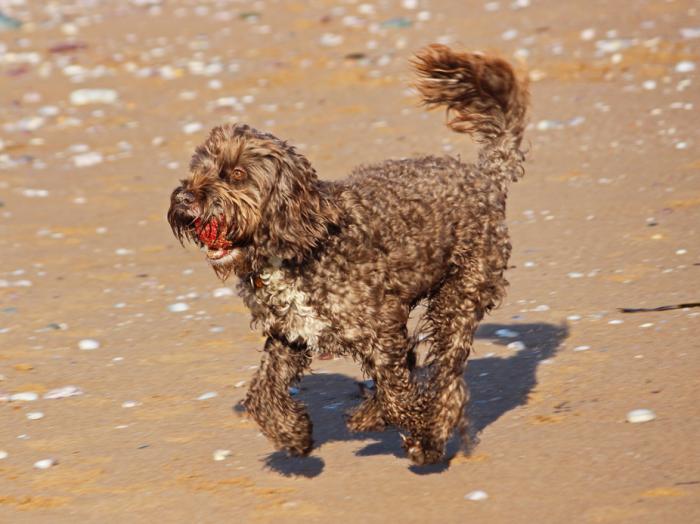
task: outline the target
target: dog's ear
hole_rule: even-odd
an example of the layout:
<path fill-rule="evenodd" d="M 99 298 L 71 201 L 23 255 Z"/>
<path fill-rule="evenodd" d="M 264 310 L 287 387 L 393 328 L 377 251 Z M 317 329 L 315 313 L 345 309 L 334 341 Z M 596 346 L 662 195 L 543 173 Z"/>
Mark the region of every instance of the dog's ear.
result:
<path fill-rule="evenodd" d="M 328 236 L 329 232 L 339 221 L 339 210 L 332 197 L 326 184 L 319 181 L 315 171 L 306 158 L 289 146 L 284 155 L 275 155 L 274 160 L 276 172 L 267 204 L 263 212 L 260 232 L 265 238 L 260 238 L 272 254 L 282 259 L 300 262 L 306 257 Z M 256 242 L 260 248 L 261 243 Z"/>

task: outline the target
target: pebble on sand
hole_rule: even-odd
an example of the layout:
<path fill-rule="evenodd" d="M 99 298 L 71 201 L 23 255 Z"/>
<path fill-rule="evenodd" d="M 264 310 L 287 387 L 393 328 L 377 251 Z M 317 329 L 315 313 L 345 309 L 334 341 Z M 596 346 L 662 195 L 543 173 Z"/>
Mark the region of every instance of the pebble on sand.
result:
<path fill-rule="evenodd" d="M 116 102 L 118 98 L 118 95 L 116 91 L 109 89 L 78 89 L 80 90 L 73 91 L 70 96 L 70 102 L 74 105 L 103 104 L 112 104 Z"/>
<path fill-rule="evenodd" d="M 0 450 L 0 460 L 2 460 L 6 459 L 9 455 L 9 453 L 3 450 Z"/>
<path fill-rule="evenodd" d="M 38 461 L 34 463 L 34 468 L 43 470 L 48 469 L 53 466 L 59 463 L 58 462 L 58 461 L 52 458 L 47 458 L 49 459 L 43 459 Z"/>
<path fill-rule="evenodd" d="M 585 41 L 589 41 L 594 39 L 596 34 L 596 30 L 593 28 L 586 28 L 580 32 L 580 38 Z"/>
<path fill-rule="evenodd" d="M 628 412 L 626 418 L 627 422 L 632 423 L 641 423 L 651 421 L 656 418 L 654 412 L 648 409 L 640 408 Z"/>
<path fill-rule="evenodd" d="M 476 490 L 466 494 L 464 498 L 467 500 L 474 501 L 482 501 L 487 499 L 488 495 L 485 491 L 481 490 Z"/>
<path fill-rule="evenodd" d="M 84 339 L 79 341 L 78 346 L 80 350 L 88 351 L 98 349 L 100 345 L 99 341 L 92 339 Z"/>
<path fill-rule="evenodd" d="M 182 131 L 186 134 L 194 134 L 202 130 L 204 125 L 198 122 L 191 122 L 186 124 L 182 127 Z"/>
<path fill-rule="evenodd" d="M 21 193 L 24 196 L 28 198 L 43 198 L 48 197 L 50 191 L 43 189 L 38 189 L 28 188 L 22 190 Z"/>
<path fill-rule="evenodd" d="M 700 38 L 700 27 L 692 27 L 688 28 L 681 28 L 680 30 L 681 36 L 685 39 L 693 39 Z"/>
<path fill-rule="evenodd" d="M 319 43 L 323 46 L 328 47 L 332 47 L 337 46 L 343 43 L 343 36 L 331 33 L 325 33 L 320 37 Z"/>
<path fill-rule="evenodd" d="M 227 458 L 232 454 L 230 450 L 219 449 L 213 452 L 213 460 L 218 461 L 223 461 Z"/>
<path fill-rule="evenodd" d="M 515 39 L 518 35 L 518 31 L 515 29 L 511 29 L 504 31 L 501 35 L 502 39 L 507 41 Z"/>
<path fill-rule="evenodd" d="M 496 336 L 502 338 L 514 338 L 518 336 L 518 333 L 514 331 L 507 329 L 497 329 L 495 333 Z"/>
<path fill-rule="evenodd" d="M 44 394 L 43 398 L 47 400 L 66 398 L 74 396 L 78 396 L 83 394 L 83 390 L 77 386 L 69 385 L 59 388 L 53 389 Z"/>
<path fill-rule="evenodd" d="M 88 152 L 83 154 L 77 155 L 73 157 L 73 162 L 75 167 L 90 167 L 102 163 L 103 157 L 100 153 L 96 152 Z"/>
<path fill-rule="evenodd" d="M 516 351 L 521 351 L 526 349 L 526 345 L 521 341 L 516 341 L 509 343 L 506 348 Z"/>
<path fill-rule="evenodd" d="M 39 398 L 38 394 L 34 392 L 21 392 L 13 394 L 9 397 L 10 401 L 24 401 L 28 402 L 35 401 Z"/>
<path fill-rule="evenodd" d="M 214 392 L 208 392 L 204 393 L 198 397 L 197 396 L 197 400 L 203 401 L 204 400 L 208 400 L 214 398 L 218 396 L 218 393 Z"/>
<path fill-rule="evenodd" d="M 695 62 L 685 60 L 685 61 L 678 62 L 675 67 L 675 71 L 679 73 L 686 73 L 694 71 L 696 67 L 694 63 Z"/>
<path fill-rule="evenodd" d="M 168 311 L 173 312 L 183 312 L 189 310 L 189 305 L 183 302 L 178 302 L 172 304 L 168 306 Z"/>

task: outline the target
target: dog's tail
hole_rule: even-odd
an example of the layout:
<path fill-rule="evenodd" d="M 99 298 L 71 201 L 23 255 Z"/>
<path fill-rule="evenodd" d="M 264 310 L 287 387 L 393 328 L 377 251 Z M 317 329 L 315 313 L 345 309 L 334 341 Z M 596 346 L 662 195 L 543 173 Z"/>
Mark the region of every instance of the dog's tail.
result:
<path fill-rule="evenodd" d="M 429 107 L 446 106 L 448 113 L 448 126 L 456 132 L 469 133 L 482 145 L 479 155 L 479 168 L 491 173 L 501 181 L 516 180 L 523 175 L 524 154 L 520 149 L 529 99 L 527 81 L 519 81 L 512 67 L 506 60 L 473 53 L 458 53 L 443 45 L 433 44 L 416 54 L 412 63 L 419 76 L 416 86 L 422 98 L 423 103 Z"/>

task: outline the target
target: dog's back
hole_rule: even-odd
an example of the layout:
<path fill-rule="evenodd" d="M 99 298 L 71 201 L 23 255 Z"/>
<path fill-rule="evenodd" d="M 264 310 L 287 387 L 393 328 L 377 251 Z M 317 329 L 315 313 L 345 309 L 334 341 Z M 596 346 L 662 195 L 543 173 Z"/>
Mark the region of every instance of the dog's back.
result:
<path fill-rule="evenodd" d="M 405 281 L 399 277 L 396 282 L 401 295 L 418 298 L 434 287 L 448 266 L 461 263 L 465 256 L 493 260 L 493 273 L 501 273 L 510 252 L 505 223 L 505 202 L 508 182 L 522 176 L 524 155 L 519 149 L 525 124 L 528 95 L 526 84 L 519 81 L 510 65 L 503 60 L 471 53 L 457 53 L 444 46 L 432 45 L 416 55 L 413 64 L 419 76 L 417 87 L 425 105 L 432 107 L 447 105 L 450 128 L 458 132 L 470 133 L 482 146 L 476 163 L 466 164 L 455 158 L 430 156 L 386 161 L 356 168 L 347 182 L 353 193 L 360 197 L 347 206 L 354 209 L 354 216 L 372 236 L 366 241 L 375 244 L 385 253 L 389 263 L 398 266 L 409 265 Z"/>

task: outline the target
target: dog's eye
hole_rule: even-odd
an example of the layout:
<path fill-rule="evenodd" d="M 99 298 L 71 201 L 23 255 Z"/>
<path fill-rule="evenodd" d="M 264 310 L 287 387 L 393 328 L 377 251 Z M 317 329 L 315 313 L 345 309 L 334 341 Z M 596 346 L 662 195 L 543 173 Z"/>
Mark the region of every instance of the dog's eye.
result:
<path fill-rule="evenodd" d="M 235 181 L 241 181 L 245 179 L 246 177 L 246 172 L 243 168 L 239 167 L 235 167 L 228 173 L 230 178 Z"/>

